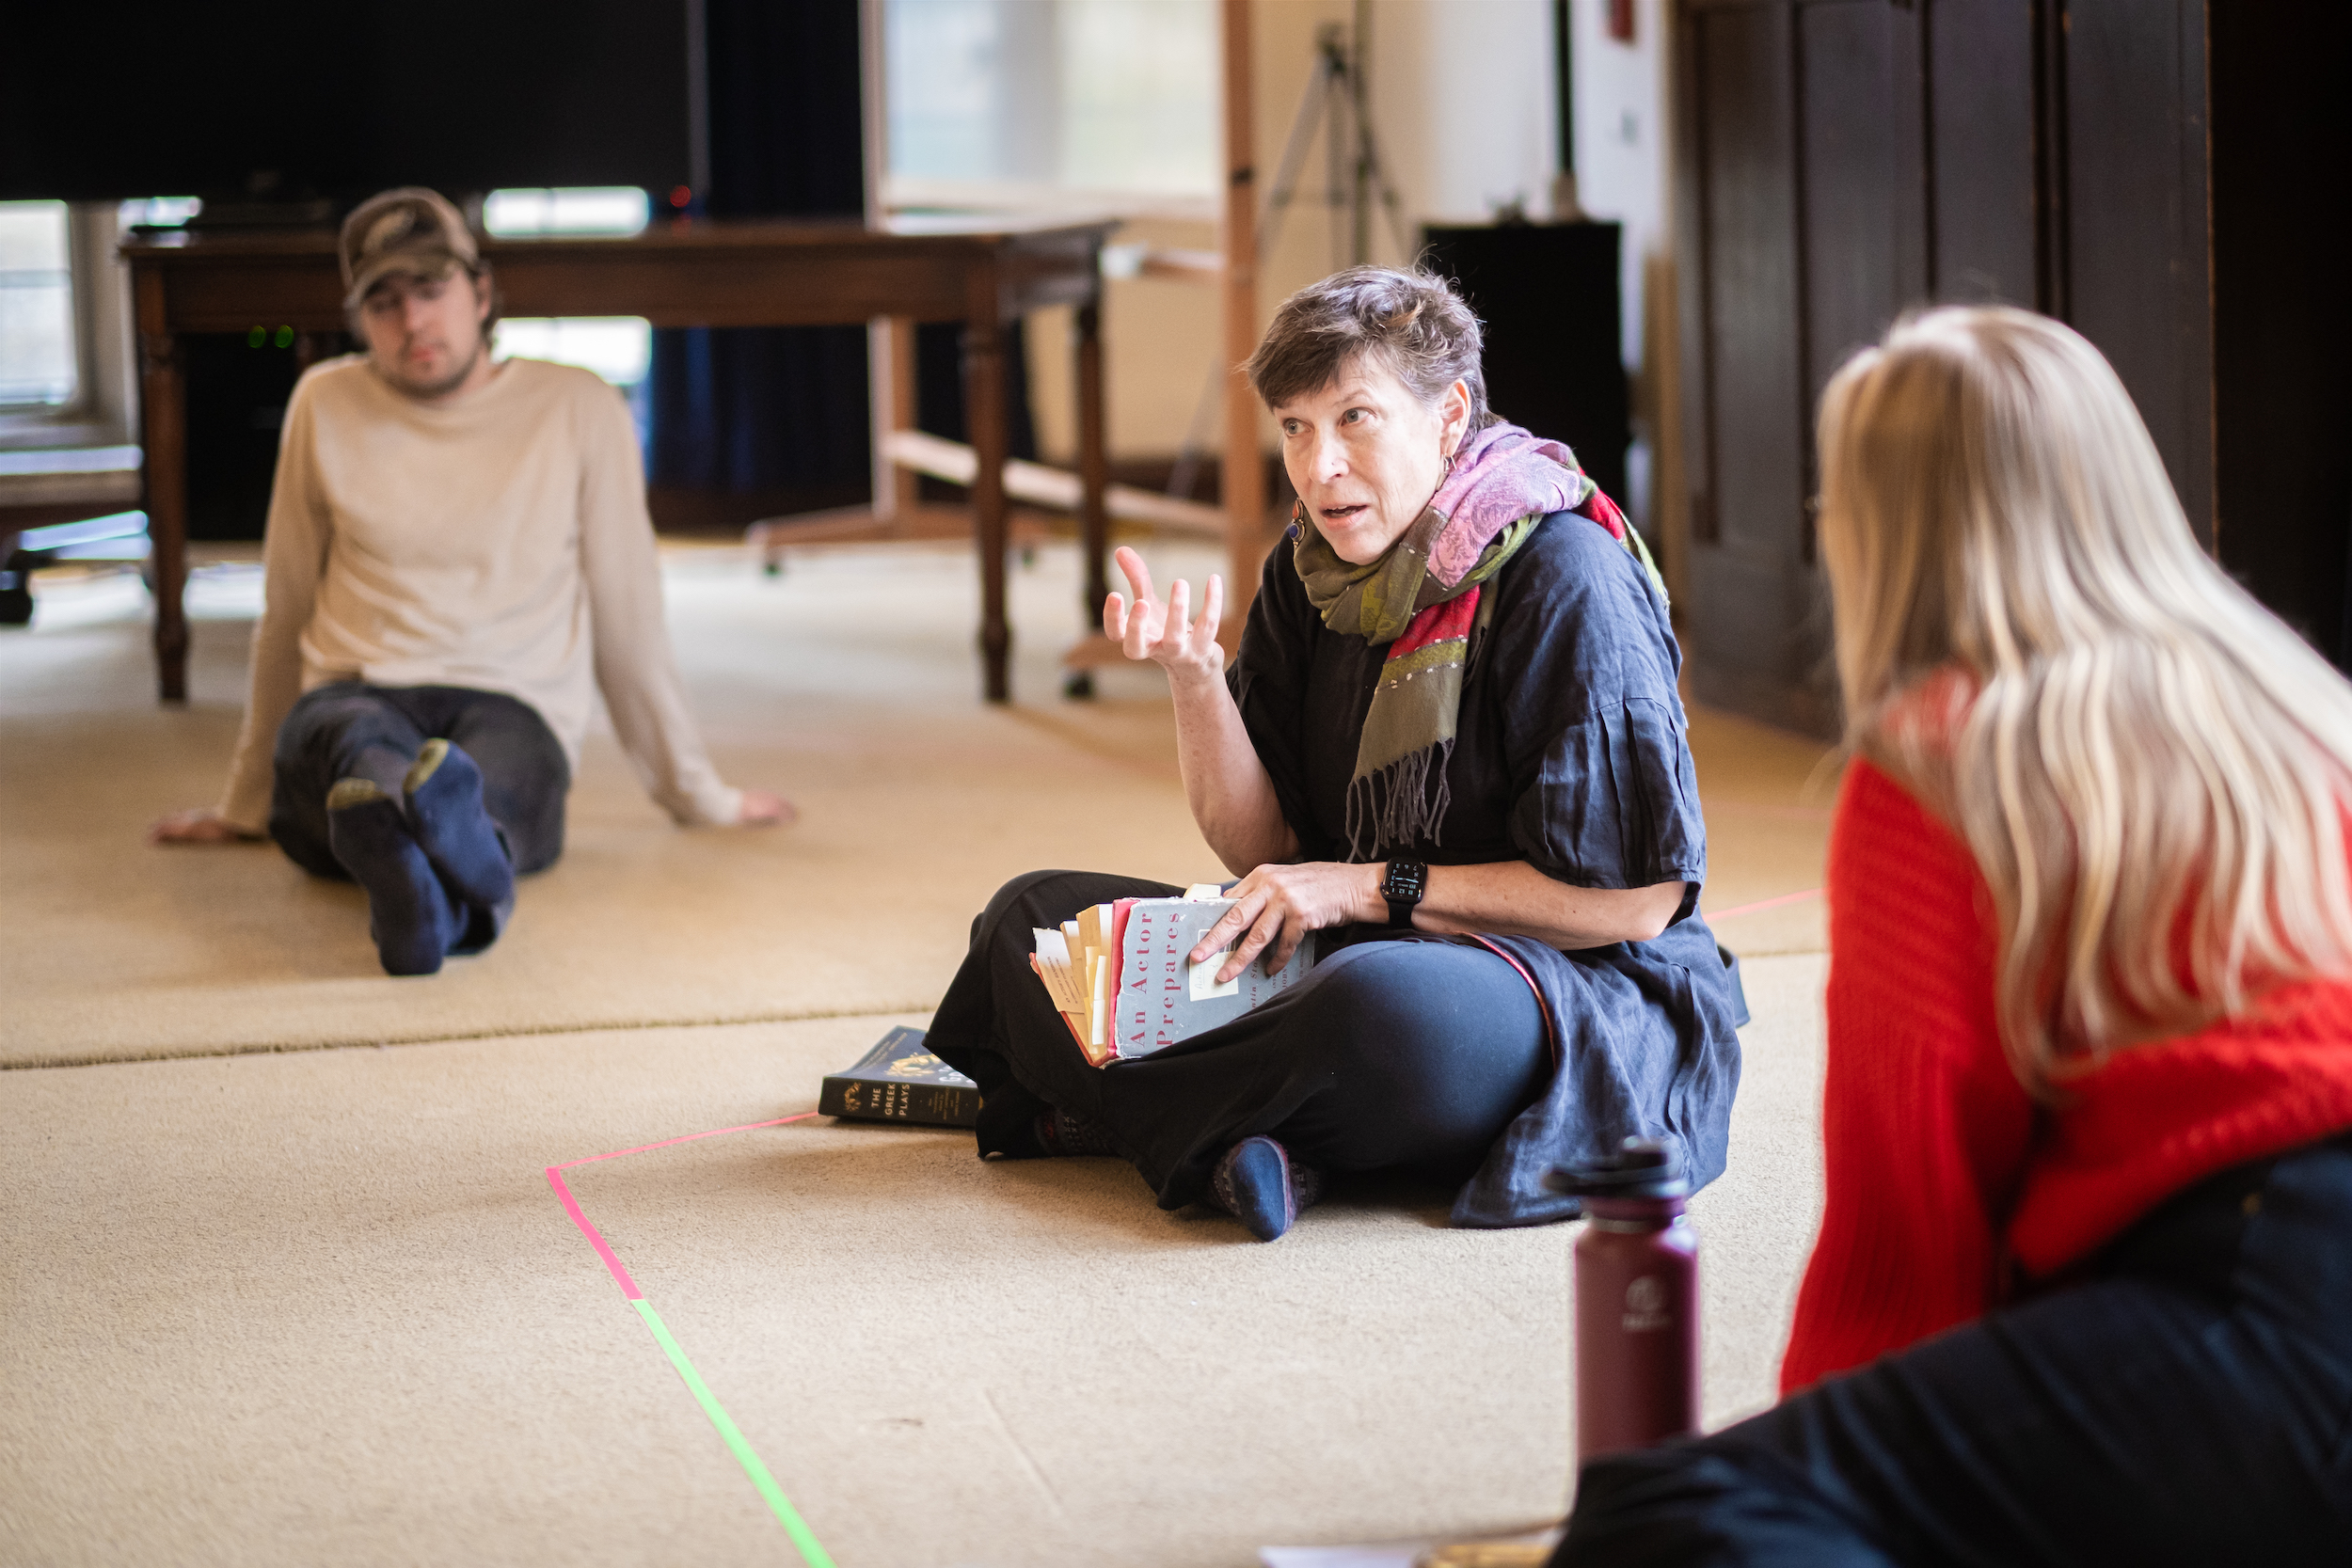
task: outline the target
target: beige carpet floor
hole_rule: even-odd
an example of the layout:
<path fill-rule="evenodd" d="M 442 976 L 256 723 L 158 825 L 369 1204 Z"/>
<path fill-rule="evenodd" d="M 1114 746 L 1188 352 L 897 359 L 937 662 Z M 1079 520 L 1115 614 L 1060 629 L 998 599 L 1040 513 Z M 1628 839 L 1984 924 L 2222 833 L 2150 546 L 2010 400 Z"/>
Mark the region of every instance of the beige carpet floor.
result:
<path fill-rule="evenodd" d="M 814 1081 L 895 1021 L 840 1019 L 0 1072 L 0 1561 L 46 1564 L 783 1563 L 791 1546 L 543 1178 L 548 1164 L 809 1109 Z M 1109 1160 L 980 1164 L 965 1135 L 818 1121 L 635 1153 L 565 1173 L 578 1199 L 823 1544 L 842 1565 L 1248 1564 L 1258 1545 L 1501 1528 L 1558 1513 L 1569 1484 L 1566 1227 L 1495 1234 L 1443 1228 L 1443 1194 L 1389 1181 L 1345 1189 L 1271 1247 L 1207 1211 L 1162 1213 L 1130 1168 Z M 1763 1404 L 1819 1196 L 1810 1129 L 1819 1070 L 1814 957 L 1758 959 L 1732 1172 L 1699 1196 L 1710 1418 Z"/>
<path fill-rule="evenodd" d="M 1182 882 L 1216 870 L 1191 826 L 1171 766 L 1164 697 L 1122 672 L 1124 694 L 1090 705 L 1059 702 L 1056 658 L 1076 630 L 1074 552 L 1015 578 L 1024 706 L 998 710 L 978 703 L 971 562 L 948 552 L 803 557 L 771 581 L 734 551 L 685 555 L 670 575 L 675 642 L 716 761 L 730 780 L 782 789 L 806 813 L 803 826 L 776 832 L 679 832 L 647 801 L 608 733 L 592 736 L 572 800 L 566 854 L 555 868 L 524 885 L 511 931 L 493 951 L 421 983 L 386 978 L 374 961 L 358 890 L 308 878 L 269 847 L 154 851 L 140 842 L 144 824 L 168 809 L 215 799 L 238 723 L 254 583 L 216 583 L 218 612 L 197 619 L 191 704 L 176 712 L 154 704 L 135 585 L 123 610 L 0 639 L 0 852 L 15 884 L 0 911 L 0 975 L 13 1003 L 3 1060 L 51 1063 L 632 1025 L 777 1019 L 929 1007 L 961 950 L 970 917 L 1006 877 L 1035 865 L 1113 865 Z"/>
<path fill-rule="evenodd" d="M 1056 659 L 1078 630 L 1075 550 L 1050 546 L 1012 579 L 1018 705 L 993 709 L 976 701 L 973 565 L 957 551 L 805 552 L 771 580 L 735 549 L 672 552 L 669 605 L 679 657 L 717 763 L 731 780 L 783 789 L 806 815 L 786 832 L 678 832 L 646 800 L 608 733 L 592 735 L 572 800 L 566 854 L 556 867 L 525 884 L 513 926 L 496 948 L 425 981 L 388 979 L 375 964 L 357 888 L 308 878 L 269 847 L 155 850 L 140 835 L 157 815 L 215 798 L 237 728 L 257 575 L 225 568 L 198 580 L 191 703 L 178 710 L 154 704 L 143 595 L 129 578 L 65 585 L 45 595 L 33 630 L 0 635 L 0 848 L 9 885 L 0 903 L 0 1065 L 36 1065 L 644 1025 L 782 1020 L 934 1006 L 977 910 L 1008 876 L 1044 865 L 1114 869 L 1182 882 L 1222 874 L 1193 829 L 1178 784 L 1164 686 L 1151 670 L 1107 672 L 1100 701 L 1061 701 Z M 1819 746 L 1702 709 L 1692 725 L 1711 836 L 1708 909 L 1731 910 L 1818 886 L 1828 807 Z M 1741 953 L 1816 950 L 1822 944 L 1818 899 L 1733 917 L 1720 934 Z M 1157 549 L 1162 571 L 1199 574 L 1216 563 L 1202 551 Z"/>
<path fill-rule="evenodd" d="M 785 833 L 677 832 L 643 801 L 609 738 L 591 741 L 564 864 L 527 886 L 514 929 L 491 953 L 421 983 L 375 974 L 357 894 L 308 881 L 268 849 L 149 851 L 137 832 L 156 813 L 211 796 L 231 735 L 255 584 L 230 570 L 199 583 L 195 702 L 179 713 L 152 705 L 137 590 L 121 580 L 60 585 L 35 630 L 0 640 L 0 1563 L 794 1562 L 792 1545 L 544 1178 L 548 1164 L 810 1109 L 819 1075 L 936 999 L 972 911 L 1002 877 L 1041 863 L 1116 866 L 1183 880 L 1215 872 L 1183 813 L 1162 694 L 1148 673 L 1119 673 L 1094 705 L 1059 702 L 1053 656 L 1076 628 L 1074 562 L 1051 547 L 1015 579 L 1021 706 L 977 704 L 969 562 L 948 553 L 806 555 L 772 582 L 730 552 L 682 553 L 667 571 L 682 663 L 723 769 L 791 793 L 808 817 Z M 982 1166 L 964 1135 L 805 1121 L 573 1167 L 571 1188 L 746 1438 L 842 1565 L 1248 1564 L 1258 1546 L 1502 1529 L 1559 1513 L 1570 1475 L 1566 1227 L 1483 1235 L 1442 1227 L 1443 1195 L 1391 1181 L 1348 1187 L 1269 1248 L 1217 1214 L 1159 1212 L 1131 1169 L 1104 1161 Z M 1730 1173 L 1700 1196 L 1709 1422 L 1764 1404 L 1818 1204 L 1819 899 L 1724 918 L 1755 1006 Z M 1818 747 L 1702 712 L 1692 721 L 1714 850 L 1708 908 L 1734 911 L 1818 887 L 1828 784 Z"/>

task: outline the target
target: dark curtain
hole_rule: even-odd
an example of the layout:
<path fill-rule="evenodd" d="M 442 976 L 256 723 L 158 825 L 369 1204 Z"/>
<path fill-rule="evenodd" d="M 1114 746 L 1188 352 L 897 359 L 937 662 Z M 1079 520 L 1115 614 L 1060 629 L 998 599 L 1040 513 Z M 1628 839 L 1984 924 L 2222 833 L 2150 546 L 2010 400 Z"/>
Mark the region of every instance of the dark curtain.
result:
<path fill-rule="evenodd" d="M 967 440 L 961 360 L 961 324 L 949 323 L 923 325 L 917 329 L 916 424 L 921 430 L 953 440 Z M 1038 452 L 1026 363 L 1024 323 L 1017 318 L 1007 325 L 1004 348 L 1009 388 L 1007 407 L 1009 456 L 1036 461 Z"/>
<path fill-rule="evenodd" d="M 866 492 L 868 470 L 866 345 L 863 326 L 664 330 L 655 333 L 651 371 L 649 479 L 655 485 L 724 491 Z M 864 197 L 859 12 L 856 0 L 706 0 L 710 128 L 710 190 L 695 194 L 697 210 L 710 217 L 860 216 Z"/>
<path fill-rule="evenodd" d="M 866 335 L 863 326 L 664 330 L 655 333 L 649 391 L 649 481 L 657 486 L 716 491 L 799 491 L 814 505 L 847 504 L 869 494 Z M 710 217 L 860 216 L 865 199 L 858 0 L 706 0 L 711 155 L 710 190 L 696 194 L 696 209 Z M 965 438 L 959 324 L 925 326 L 918 333 L 918 425 L 952 440 Z M 1012 455 L 1037 455 L 1022 334 L 1015 323 L 1007 344 Z"/>

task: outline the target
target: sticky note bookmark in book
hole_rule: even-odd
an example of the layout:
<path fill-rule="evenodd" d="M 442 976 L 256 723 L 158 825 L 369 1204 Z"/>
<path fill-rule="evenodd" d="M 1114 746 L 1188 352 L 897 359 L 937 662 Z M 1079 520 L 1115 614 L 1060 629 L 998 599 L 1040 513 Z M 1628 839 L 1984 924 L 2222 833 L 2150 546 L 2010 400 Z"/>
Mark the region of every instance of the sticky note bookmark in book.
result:
<path fill-rule="evenodd" d="M 1088 948 L 1099 952 L 1108 950 L 1113 910 L 1108 903 L 1083 908 L 1075 918 L 1080 939 L 1073 948 L 1073 958 Z"/>
<path fill-rule="evenodd" d="M 1231 957 L 1231 948 L 1214 954 L 1206 959 L 1189 966 L 1189 992 L 1191 1000 L 1197 1002 L 1239 995 L 1242 975 L 1238 974 L 1220 984 L 1216 978 L 1217 974 Z"/>
<path fill-rule="evenodd" d="M 1082 984 L 1073 967 L 1066 941 L 1060 931 L 1033 928 L 1038 971 L 1055 1003 L 1057 1011 L 1083 1016 L 1086 1010 Z"/>
<path fill-rule="evenodd" d="M 1188 895 L 1184 898 L 1126 899 L 1089 907 L 1056 929 L 1034 927 L 1031 963 L 1089 1065 L 1102 1067 L 1120 1058 L 1146 1055 L 1231 1021 L 1304 978 L 1315 957 L 1311 934 L 1281 970 L 1269 975 L 1261 962 L 1249 965 L 1232 979 L 1219 983 L 1216 974 L 1232 957 L 1231 945 L 1199 965 L 1189 963 L 1189 952 L 1234 906 L 1227 899 Z M 1193 895 L 1216 892 L 1214 884 L 1197 884 Z"/>

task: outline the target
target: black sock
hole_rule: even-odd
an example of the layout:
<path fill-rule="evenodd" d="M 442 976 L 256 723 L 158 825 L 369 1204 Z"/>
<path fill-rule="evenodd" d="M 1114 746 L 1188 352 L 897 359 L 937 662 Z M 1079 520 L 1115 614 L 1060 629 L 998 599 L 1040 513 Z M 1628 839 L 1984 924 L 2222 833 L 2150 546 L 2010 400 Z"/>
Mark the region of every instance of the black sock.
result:
<path fill-rule="evenodd" d="M 1103 1156 L 1124 1157 L 1122 1149 L 1108 1130 L 1057 1108 L 1049 1107 L 1037 1117 L 1037 1140 L 1047 1156 Z"/>

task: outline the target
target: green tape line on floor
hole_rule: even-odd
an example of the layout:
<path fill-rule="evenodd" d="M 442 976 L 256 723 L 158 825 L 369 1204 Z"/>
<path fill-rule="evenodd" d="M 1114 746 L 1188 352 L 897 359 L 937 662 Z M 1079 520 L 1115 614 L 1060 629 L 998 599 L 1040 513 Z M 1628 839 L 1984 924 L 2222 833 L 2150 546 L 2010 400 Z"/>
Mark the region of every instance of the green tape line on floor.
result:
<path fill-rule="evenodd" d="M 641 1297 L 631 1301 L 675 1369 L 742 1467 L 787 1530 L 809 1568 L 835 1568 L 833 1561 L 725 1411 L 717 1401 L 649 1302 Z"/>

